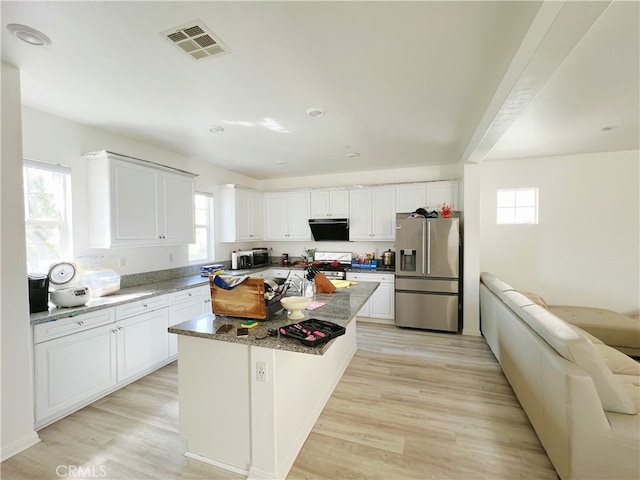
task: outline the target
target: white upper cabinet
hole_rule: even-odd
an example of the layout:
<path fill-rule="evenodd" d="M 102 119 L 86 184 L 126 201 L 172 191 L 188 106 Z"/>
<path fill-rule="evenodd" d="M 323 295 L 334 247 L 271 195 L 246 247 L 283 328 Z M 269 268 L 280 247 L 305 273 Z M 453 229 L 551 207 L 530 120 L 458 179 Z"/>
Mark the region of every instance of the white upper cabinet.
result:
<path fill-rule="evenodd" d="M 414 184 L 398 185 L 396 188 L 396 213 L 411 213 L 420 208 L 424 208 L 427 204 L 427 183 L 421 183 L 419 184 Z"/>
<path fill-rule="evenodd" d="M 193 243 L 195 238 L 194 219 L 194 199 L 195 195 L 193 178 L 175 175 L 159 174 L 157 178 L 160 199 L 164 202 L 158 212 L 164 212 L 164 216 L 159 216 L 159 232 L 163 232 L 163 243 L 186 244 Z"/>
<path fill-rule="evenodd" d="M 435 210 L 439 211 L 443 203 L 445 203 L 453 210 L 460 210 L 459 197 L 458 199 L 459 191 L 458 193 L 459 185 L 457 180 L 447 181 L 427 182 L 427 190 L 426 209 L 429 211 Z"/>
<path fill-rule="evenodd" d="M 265 193 L 264 197 L 265 203 L 265 209 L 266 231 L 265 240 L 291 240 L 304 241 L 311 240 L 311 234 L 308 222 L 311 213 L 310 206 L 310 191 L 301 191 L 299 192 L 285 192 Z"/>
<path fill-rule="evenodd" d="M 313 190 L 311 193 L 311 218 L 317 219 L 322 218 L 349 218 L 349 190 Z"/>
<path fill-rule="evenodd" d="M 221 221 L 221 241 L 226 242 L 246 241 L 261 240 L 263 236 L 262 229 L 263 211 L 263 197 L 262 193 L 248 189 L 238 188 L 231 186 L 221 186 L 219 190 Z"/>
<path fill-rule="evenodd" d="M 395 203 L 396 187 L 375 187 L 350 190 L 350 215 L 349 240 L 387 241 L 395 239 L 395 216 L 396 212 Z"/>
<path fill-rule="evenodd" d="M 145 161 L 104 151 L 85 154 L 88 161 L 89 235 L 91 247 L 98 248 L 179 244 L 186 244 L 194 242 L 194 175 L 186 172 Z"/>
<path fill-rule="evenodd" d="M 459 210 L 458 190 L 459 186 L 458 181 L 454 180 L 445 180 L 423 183 L 398 185 L 396 188 L 396 211 L 399 213 L 409 213 L 413 212 L 418 208 L 423 208 L 429 211 L 439 211 L 444 202 L 454 210 Z"/>

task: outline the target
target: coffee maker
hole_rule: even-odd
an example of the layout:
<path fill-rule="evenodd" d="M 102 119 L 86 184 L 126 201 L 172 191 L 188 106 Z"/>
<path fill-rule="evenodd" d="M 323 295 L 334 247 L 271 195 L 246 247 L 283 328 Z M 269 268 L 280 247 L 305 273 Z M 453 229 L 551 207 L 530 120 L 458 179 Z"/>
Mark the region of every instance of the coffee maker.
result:
<path fill-rule="evenodd" d="M 49 307 L 48 303 L 49 301 L 49 279 L 47 274 L 28 274 L 29 296 L 29 301 L 30 313 L 34 313 L 47 311 Z"/>

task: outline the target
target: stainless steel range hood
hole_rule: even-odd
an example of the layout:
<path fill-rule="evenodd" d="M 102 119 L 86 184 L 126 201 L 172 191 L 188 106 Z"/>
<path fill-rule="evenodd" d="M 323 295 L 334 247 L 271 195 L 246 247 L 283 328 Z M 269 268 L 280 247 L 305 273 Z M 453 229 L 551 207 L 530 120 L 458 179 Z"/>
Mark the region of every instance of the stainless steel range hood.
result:
<path fill-rule="evenodd" d="M 349 241 L 348 218 L 336 218 L 334 219 L 309 219 L 309 224 L 313 237 L 315 241 Z"/>

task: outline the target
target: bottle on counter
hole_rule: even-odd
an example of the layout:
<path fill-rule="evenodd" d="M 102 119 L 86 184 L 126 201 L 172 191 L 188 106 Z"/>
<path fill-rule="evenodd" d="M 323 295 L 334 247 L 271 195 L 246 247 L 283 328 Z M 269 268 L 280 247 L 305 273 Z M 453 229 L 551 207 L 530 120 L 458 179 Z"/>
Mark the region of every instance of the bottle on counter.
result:
<path fill-rule="evenodd" d="M 306 282 L 305 292 L 305 296 L 309 298 L 313 298 L 314 294 L 314 289 L 315 285 L 313 281 L 309 279 Z"/>

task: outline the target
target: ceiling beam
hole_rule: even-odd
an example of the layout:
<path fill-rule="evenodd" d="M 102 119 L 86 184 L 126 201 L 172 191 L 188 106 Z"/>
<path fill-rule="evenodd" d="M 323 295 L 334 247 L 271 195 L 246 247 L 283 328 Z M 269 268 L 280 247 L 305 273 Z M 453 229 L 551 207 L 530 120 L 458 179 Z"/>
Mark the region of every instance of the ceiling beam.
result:
<path fill-rule="evenodd" d="M 482 118 L 461 158 L 461 163 L 481 163 L 497 142 L 514 121 L 525 109 L 571 52 L 602 15 L 612 2 L 608 1 L 598 2 L 545 0 L 539 10 L 487 108 Z"/>

